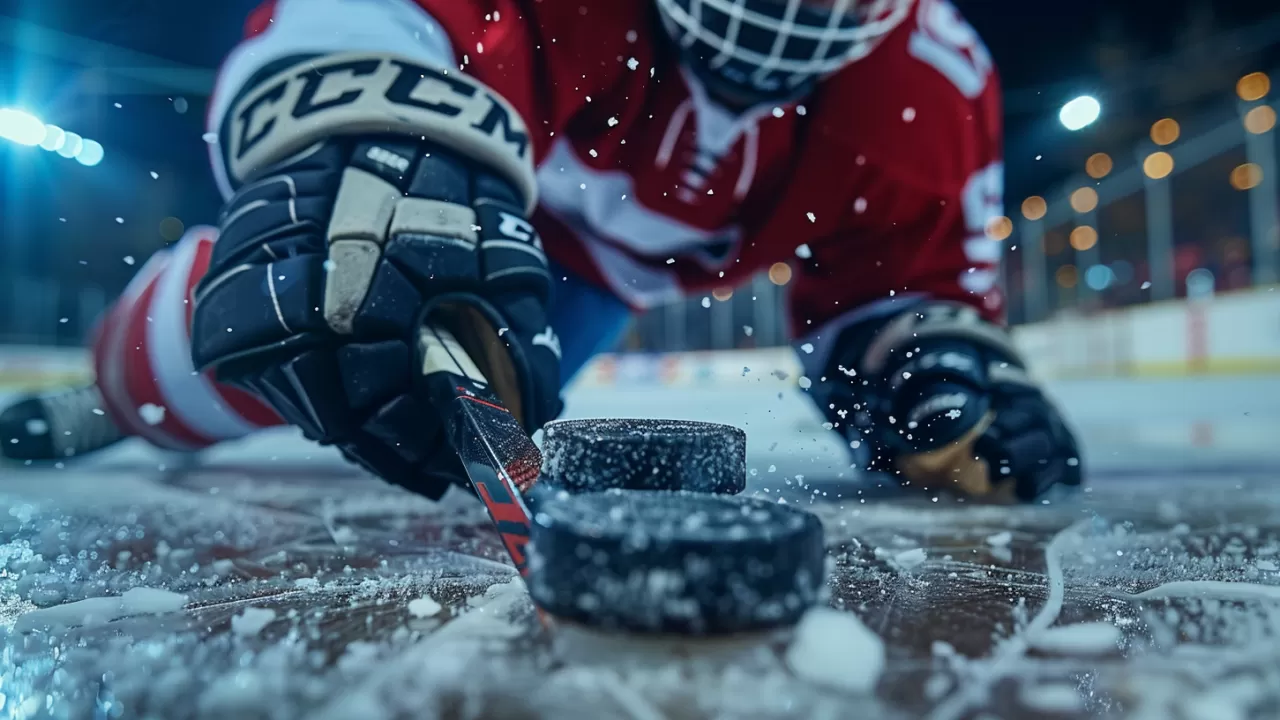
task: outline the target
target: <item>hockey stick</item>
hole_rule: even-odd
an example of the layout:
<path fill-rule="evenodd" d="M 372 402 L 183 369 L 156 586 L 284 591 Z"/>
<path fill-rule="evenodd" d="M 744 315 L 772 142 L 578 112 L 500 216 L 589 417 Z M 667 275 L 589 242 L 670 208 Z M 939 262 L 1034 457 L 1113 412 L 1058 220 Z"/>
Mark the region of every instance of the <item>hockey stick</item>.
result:
<path fill-rule="evenodd" d="M 527 547 L 533 520 L 528 494 L 538 479 L 542 462 L 541 454 L 518 421 L 502 403 L 474 362 L 450 332 L 440 327 L 424 325 L 420 331 L 418 350 L 425 389 L 437 407 L 448 408 L 445 413 L 448 436 L 463 465 L 476 493 L 484 504 L 517 570 L 523 578 L 527 573 Z"/>

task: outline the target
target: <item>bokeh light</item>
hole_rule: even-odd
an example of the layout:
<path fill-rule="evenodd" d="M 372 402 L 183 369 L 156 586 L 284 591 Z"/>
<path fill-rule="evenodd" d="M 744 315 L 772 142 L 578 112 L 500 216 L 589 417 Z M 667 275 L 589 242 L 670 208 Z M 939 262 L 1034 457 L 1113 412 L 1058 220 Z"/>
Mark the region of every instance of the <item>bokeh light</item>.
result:
<path fill-rule="evenodd" d="M 1240 78 L 1236 85 L 1237 94 L 1241 99 L 1250 102 L 1259 100 L 1267 95 L 1270 90 L 1270 79 L 1264 72 L 1253 72 Z"/>
<path fill-rule="evenodd" d="M 1150 136 L 1152 141 L 1157 145 L 1164 146 L 1171 144 L 1179 138 L 1180 134 L 1180 126 L 1176 121 L 1171 118 L 1164 118 L 1154 123 L 1150 130 Z"/>
<path fill-rule="evenodd" d="M 1033 195 L 1024 200 L 1021 207 L 1022 214 L 1026 219 L 1035 221 L 1043 218 L 1047 212 L 1047 204 L 1044 198 L 1040 196 Z"/>
<path fill-rule="evenodd" d="M 1262 170 L 1260 166 L 1254 163 L 1246 163 L 1238 166 L 1232 170 L 1229 177 L 1229 181 L 1232 187 L 1241 191 L 1253 189 L 1262 183 L 1263 175 Z"/>
<path fill-rule="evenodd" d="M 1266 105 L 1261 105 L 1248 111 L 1244 118 L 1244 125 L 1247 131 L 1254 134 L 1262 134 L 1270 131 L 1275 127 L 1277 118 L 1275 110 L 1271 107 Z"/>
<path fill-rule="evenodd" d="M 1086 173 L 1091 177 L 1095 179 L 1100 179 L 1108 175 L 1113 170 L 1113 161 L 1110 155 L 1103 152 L 1099 152 L 1090 156 L 1086 162 Z"/>
<path fill-rule="evenodd" d="M 159 232 L 162 238 L 168 242 L 174 242 L 180 238 L 185 229 L 184 223 L 179 219 L 175 217 L 166 217 L 159 222 Z"/>
<path fill-rule="evenodd" d="M 1085 251 L 1091 249 L 1097 244 L 1098 238 L 1098 233 L 1092 226 L 1082 225 L 1073 229 L 1070 235 L 1069 241 L 1072 247 L 1078 251 Z"/>
<path fill-rule="evenodd" d="M 1146 176 L 1152 179 L 1162 179 L 1167 177 L 1172 173 L 1174 166 L 1174 161 L 1172 157 L 1169 153 L 1162 151 L 1157 151 L 1147 156 L 1143 163 L 1143 169 Z"/>
<path fill-rule="evenodd" d="M 792 279 L 792 269 L 788 264 L 781 262 L 776 262 L 768 269 L 768 278 L 774 284 L 780 286 L 786 285 Z"/>
<path fill-rule="evenodd" d="M 1099 200 L 1098 194 L 1094 188 L 1085 186 L 1073 191 L 1070 197 L 1070 203 L 1073 209 L 1078 213 L 1087 213 L 1093 211 L 1097 207 Z"/>
<path fill-rule="evenodd" d="M 986 235 L 993 240 L 1001 241 L 1005 240 L 1012 235 L 1013 229 L 1013 224 L 1011 219 L 1005 216 L 999 216 L 991 220 L 986 227 Z"/>
<path fill-rule="evenodd" d="M 37 147 L 69 159 L 74 159 L 84 166 L 96 166 L 105 158 L 105 150 L 101 144 L 51 124 L 47 124 L 29 112 L 12 108 L 0 108 L 0 139 L 24 146 Z"/>
<path fill-rule="evenodd" d="M 1085 271 L 1085 285 L 1091 289 L 1097 291 L 1104 290 L 1112 284 L 1115 278 L 1112 269 L 1105 265 L 1098 264 L 1090 267 Z"/>

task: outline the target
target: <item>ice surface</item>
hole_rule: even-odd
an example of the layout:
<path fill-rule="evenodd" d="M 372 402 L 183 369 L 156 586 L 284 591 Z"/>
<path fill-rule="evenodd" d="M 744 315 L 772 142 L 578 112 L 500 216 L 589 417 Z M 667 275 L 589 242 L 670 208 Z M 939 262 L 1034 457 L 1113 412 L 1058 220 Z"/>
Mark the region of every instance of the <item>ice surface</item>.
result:
<path fill-rule="evenodd" d="M 162 475 L 112 470 L 86 476 L 54 472 L 9 478 L 0 523 L 0 618 L 8 626 L 10 654 L 0 659 L 12 708 L 36 700 L 53 717 L 89 717 L 103 701 L 168 717 L 565 717 L 585 712 L 604 717 L 857 717 L 1021 717 L 1074 706 L 1063 714 L 1186 716 L 1218 701 L 1216 688 L 1247 679 L 1245 699 L 1225 706 L 1245 714 L 1280 701 L 1280 603 L 1274 576 L 1258 569 L 1258 560 L 1280 557 L 1280 496 L 1243 480 L 1241 497 L 1221 493 L 1220 483 L 1116 481 L 1076 500 L 1037 507 L 999 508 L 912 501 L 816 502 L 808 506 L 824 520 L 832 569 L 830 610 L 813 613 L 792 637 L 759 639 L 732 647 L 731 658 L 675 644 L 648 648 L 605 637 L 588 648 L 567 629 L 544 631 L 477 503 L 459 494 L 433 505 L 355 476 L 291 476 L 196 468 Z M 1170 526 L 1155 509 L 1152 494 L 1180 497 L 1178 522 Z M 351 527 L 355 544 L 337 543 L 330 527 Z M 112 605 L 86 625 L 83 610 L 105 600 Z M 993 547 L 990 536 L 1009 531 L 1008 546 Z M 120 614 L 125 596 L 139 599 L 131 614 Z M 902 573 L 901 556 L 922 561 Z M 807 497 L 793 488 L 793 504 Z"/>
<path fill-rule="evenodd" d="M 1007 547 L 1012 540 L 1012 533 L 1008 531 L 1002 531 L 986 537 L 986 542 L 993 547 Z"/>
<path fill-rule="evenodd" d="M 957 718 L 1100 717 L 1170 720 L 1274 717 L 1280 695 L 1280 464 L 1266 464 L 1266 443 L 1241 446 L 1233 433 L 1201 455 L 1161 421 L 1173 402 L 1203 408 L 1215 393 L 1156 386 L 1151 425 L 1116 429 L 1114 407 L 1081 408 L 1085 435 L 1107 440 L 1090 493 L 1041 505 L 1003 509 L 894 495 L 890 485 L 851 485 L 831 435 L 789 399 L 638 392 L 657 414 L 742 424 L 748 431 L 749 464 L 758 470 L 751 493 L 815 511 L 823 519 L 830 564 L 829 605 L 877 637 L 885 655 L 872 692 L 857 692 L 799 669 L 808 660 L 832 656 L 855 677 L 862 660 L 828 628 L 811 644 L 803 636 L 758 638 L 732 648 L 732 661 L 685 647 L 656 645 L 644 664 L 639 648 L 608 637 L 584 654 L 563 629 L 544 629 L 478 504 L 461 494 L 436 505 L 360 477 L 333 461 L 332 452 L 272 438 L 210 452 L 204 466 L 129 450 L 98 465 L 0 472 L 0 677 L 5 700 L 0 715 L 47 718 L 548 718 Z M 1249 385 L 1251 395 L 1211 411 L 1250 424 L 1267 415 L 1246 400 L 1271 397 Z M 253 609 L 275 613 L 255 634 L 237 634 L 232 624 Z M 145 602 L 122 614 L 123 597 L 137 589 L 163 591 L 170 604 Z M 1139 397 L 1139 389 L 1106 387 L 1108 402 Z M 1084 653 L 1081 647 L 1102 648 L 1103 625 L 1120 635 L 1105 651 Z M 591 400 L 618 412 L 619 398 L 602 392 Z M 429 597 L 441 607 L 424 617 L 416 602 Z M 1140 456 L 1133 449 L 1148 441 L 1168 444 Z M 922 561 L 903 572 L 902 554 Z"/>

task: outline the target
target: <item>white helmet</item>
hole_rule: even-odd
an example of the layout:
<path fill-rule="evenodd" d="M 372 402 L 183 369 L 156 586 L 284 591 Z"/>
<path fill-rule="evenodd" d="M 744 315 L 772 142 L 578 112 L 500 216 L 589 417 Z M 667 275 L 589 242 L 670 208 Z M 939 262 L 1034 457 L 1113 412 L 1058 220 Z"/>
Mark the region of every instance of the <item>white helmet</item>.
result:
<path fill-rule="evenodd" d="M 913 0 L 656 0 L 665 28 L 681 48 L 687 65 L 707 83 L 759 101 L 791 99 L 806 93 L 817 80 L 868 54 L 878 41 L 894 29 L 907 15 Z"/>

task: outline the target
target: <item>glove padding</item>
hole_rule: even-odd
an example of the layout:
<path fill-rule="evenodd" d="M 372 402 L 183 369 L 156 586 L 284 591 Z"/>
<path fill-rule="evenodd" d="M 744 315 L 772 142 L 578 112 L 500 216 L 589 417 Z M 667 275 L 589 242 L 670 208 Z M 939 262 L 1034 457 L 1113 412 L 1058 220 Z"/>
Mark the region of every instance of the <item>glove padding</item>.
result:
<path fill-rule="evenodd" d="M 216 366 L 219 379 L 255 392 L 313 441 L 337 446 L 347 457 L 385 479 L 435 499 L 465 476 L 443 433 L 442 416 L 415 387 L 414 352 L 418 329 L 428 317 L 450 328 L 530 433 L 560 413 L 558 342 L 546 322 L 552 282 L 538 236 L 525 217 L 526 198 L 506 179 L 429 141 L 367 136 L 329 139 L 309 151 L 257 173 L 235 192 L 223 210 L 208 272 L 196 290 L 191 347 L 197 368 Z"/>
<path fill-rule="evenodd" d="M 971 308 L 936 302 L 876 325 L 850 328 L 841 335 L 821 389 L 828 416 L 865 453 L 867 469 L 891 473 L 905 486 L 991 500 L 1035 500 L 1055 485 L 1078 486 L 1083 478 L 1078 443 L 1057 409 L 1032 380 L 1003 330 L 981 320 Z"/>

